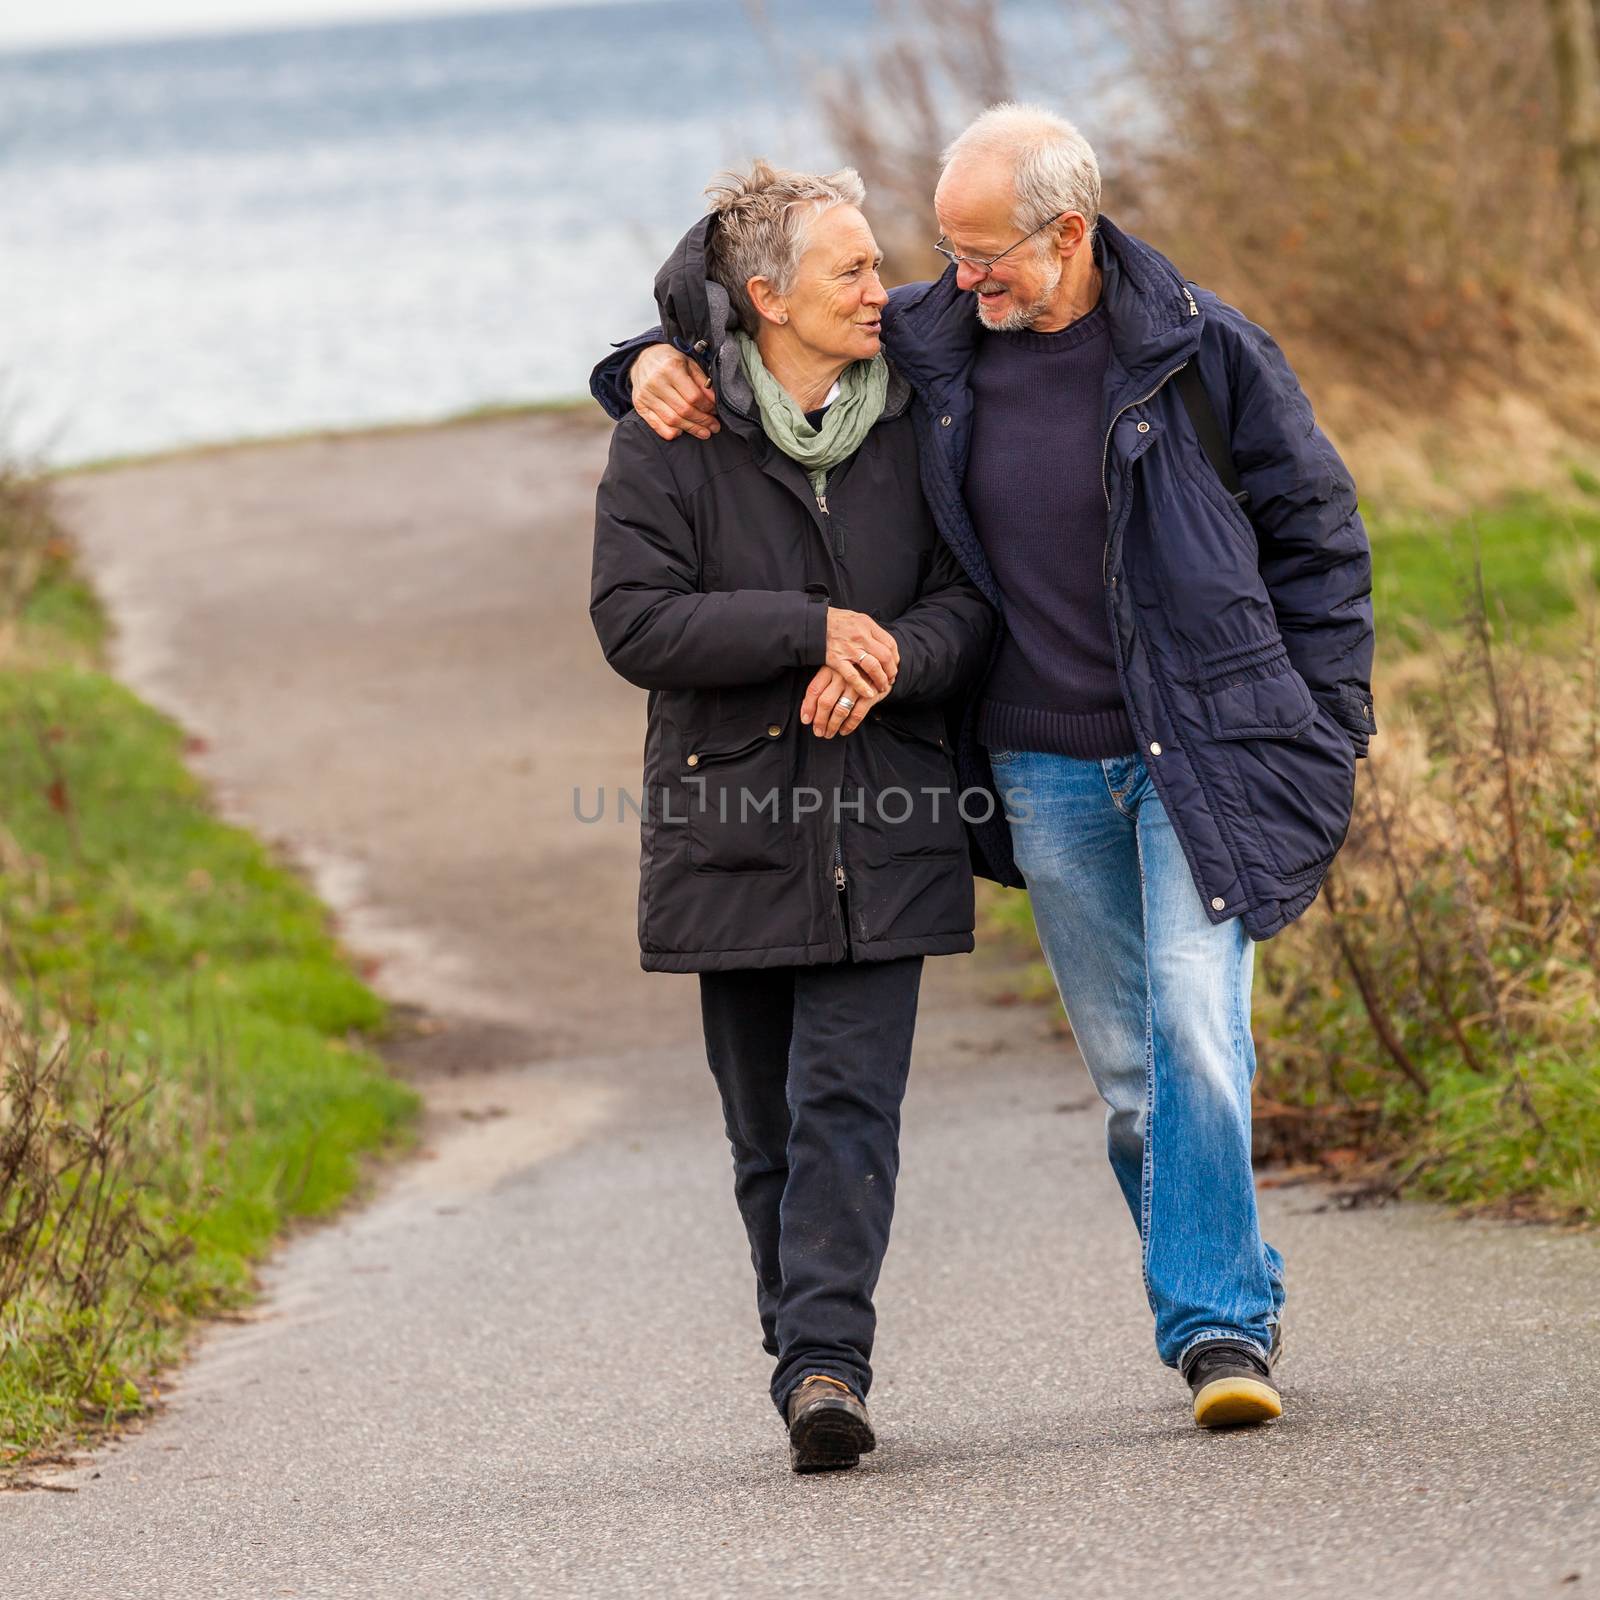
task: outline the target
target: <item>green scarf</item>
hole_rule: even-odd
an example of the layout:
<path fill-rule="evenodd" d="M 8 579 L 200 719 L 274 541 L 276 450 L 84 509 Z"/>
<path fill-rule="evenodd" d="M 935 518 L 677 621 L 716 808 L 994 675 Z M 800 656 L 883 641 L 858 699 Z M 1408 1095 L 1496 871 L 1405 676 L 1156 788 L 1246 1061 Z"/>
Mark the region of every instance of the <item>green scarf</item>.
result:
<path fill-rule="evenodd" d="M 806 471 L 816 495 L 821 499 L 829 471 L 857 450 L 882 413 L 887 399 L 888 367 L 882 354 L 850 364 L 839 378 L 839 397 L 828 406 L 820 428 L 812 428 L 797 404 L 767 370 L 754 340 L 741 331 L 736 331 L 741 367 L 752 388 L 766 437 Z"/>

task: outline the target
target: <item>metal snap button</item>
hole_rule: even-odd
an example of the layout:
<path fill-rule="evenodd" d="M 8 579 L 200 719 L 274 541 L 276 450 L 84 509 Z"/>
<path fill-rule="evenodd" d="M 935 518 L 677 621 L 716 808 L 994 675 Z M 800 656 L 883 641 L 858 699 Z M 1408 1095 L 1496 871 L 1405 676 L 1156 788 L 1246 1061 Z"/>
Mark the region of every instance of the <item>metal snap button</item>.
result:
<path fill-rule="evenodd" d="M 697 766 L 699 761 L 699 755 L 691 752 L 686 758 L 686 764 L 691 767 Z"/>
<path fill-rule="evenodd" d="M 1150 429 L 1148 422 L 1141 421 L 1137 425 L 1137 432 L 1141 434 L 1149 433 Z"/>
<path fill-rule="evenodd" d="M 945 415 L 940 418 L 941 426 L 951 426 L 952 419 L 950 415 Z"/>
<path fill-rule="evenodd" d="M 1220 911 L 1224 909 L 1226 903 L 1224 899 L 1220 897 L 1214 897 L 1211 901 L 1211 905 L 1214 910 Z"/>
<path fill-rule="evenodd" d="M 781 735 L 782 729 L 781 725 L 773 724 L 767 728 L 768 735 L 772 737 L 777 737 Z"/>
<path fill-rule="evenodd" d="M 1162 753 L 1162 745 L 1158 742 L 1152 742 L 1149 747 L 1149 753 L 1154 756 L 1160 756 Z"/>

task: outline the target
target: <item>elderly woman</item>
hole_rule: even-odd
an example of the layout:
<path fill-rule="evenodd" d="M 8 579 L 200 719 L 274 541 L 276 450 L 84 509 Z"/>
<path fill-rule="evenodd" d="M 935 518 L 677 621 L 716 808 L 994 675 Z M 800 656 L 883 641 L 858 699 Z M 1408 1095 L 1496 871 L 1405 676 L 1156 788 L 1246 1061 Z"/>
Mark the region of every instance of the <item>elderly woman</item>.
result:
<path fill-rule="evenodd" d="M 725 175 L 707 191 L 714 208 L 679 244 L 655 281 L 666 335 L 711 360 L 721 429 L 695 448 L 663 445 L 636 412 L 618 424 L 597 503 L 591 615 L 609 663 L 649 693 L 639 931 L 645 969 L 699 973 L 705 1041 L 733 1152 L 735 1196 L 750 1240 L 765 1349 L 777 1360 L 771 1386 L 796 1472 L 851 1467 L 875 1442 L 867 1414 L 876 1286 L 893 1212 L 901 1100 L 906 1086 L 923 956 L 972 950 L 973 886 L 942 706 L 984 667 L 995 620 L 939 539 L 920 489 L 908 387 L 880 351 L 881 263 L 853 170 L 816 178 L 756 164 L 747 175 Z"/>

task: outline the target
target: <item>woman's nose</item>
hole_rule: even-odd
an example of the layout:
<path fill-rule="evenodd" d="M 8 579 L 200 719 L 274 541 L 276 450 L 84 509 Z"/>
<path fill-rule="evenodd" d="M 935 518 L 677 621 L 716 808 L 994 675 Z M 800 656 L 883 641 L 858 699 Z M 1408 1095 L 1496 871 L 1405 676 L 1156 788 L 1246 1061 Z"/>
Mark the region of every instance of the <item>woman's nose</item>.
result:
<path fill-rule="evenodd" d="M 887 303 L 888 295 L 880 277 L 876 272 L 872 272 L 862 291 L 862 302 L 870 306 L 881 306 Z"/>

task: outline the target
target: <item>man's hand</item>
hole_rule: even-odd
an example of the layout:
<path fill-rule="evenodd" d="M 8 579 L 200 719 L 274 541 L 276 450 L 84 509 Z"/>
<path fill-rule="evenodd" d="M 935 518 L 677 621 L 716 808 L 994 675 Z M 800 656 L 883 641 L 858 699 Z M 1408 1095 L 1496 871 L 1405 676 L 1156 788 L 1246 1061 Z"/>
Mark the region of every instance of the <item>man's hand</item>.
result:
<path fill-rule="evenodd" d="M 865 613 L 831 607 L 827 610 L 825 663 L 843 677 L 851 695 L 859 700 L 864 696 L 870 699 L 888 692 L 898 674 L 899 646 L 890 634 Z"/>
<path fill-rule="evenodd" d="M 829 738 L 854 732 L 882 696 L 853 698 L 853 703 L 847 706 L 840 702 L 851 698 L 845 678 L 831 667 L 823 666 L 817 671 L 806 691 L 800 713 L 801 723 L 812 725 L 815 736 Z"/>
<path fill-rule="evenodd" d="M 656 434 L 665 440 L 677 439 L 683 431 L 704 440 L 721 429 L 715 414 L 715 395 L 699 365 L 669 344 L 657 343 L 642 350 L 631 365 L 630 381 L 634 406 Z"/>

